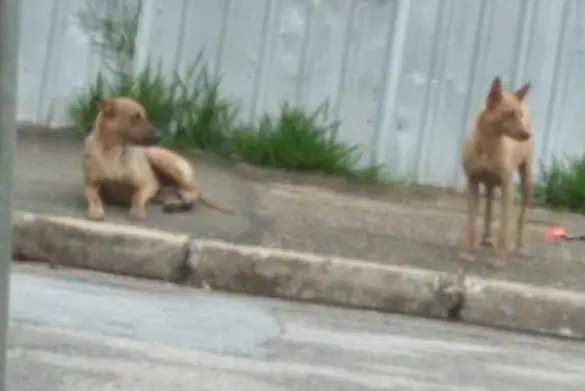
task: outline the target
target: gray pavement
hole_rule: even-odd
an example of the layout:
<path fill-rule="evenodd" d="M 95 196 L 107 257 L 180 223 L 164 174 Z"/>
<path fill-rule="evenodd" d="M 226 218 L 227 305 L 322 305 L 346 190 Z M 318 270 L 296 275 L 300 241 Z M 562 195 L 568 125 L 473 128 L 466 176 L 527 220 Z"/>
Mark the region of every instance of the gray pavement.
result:
<path fill-rule="evenodd" d="M 325 254 L 374 262 L 412 266 L 442 271 L 457 271 L 462 266 L 458 260 L 458 253 L 464 241 L 464 202 L 459 198 L 436 192 L 432 196 L 419 189 L 360 187 L 318 176 L 294 176 L 246 168 L 207 158 L 198 158 L 194 163 L 204 190 L 219 201 L 232 206 L 237 212 L 236 216 L 227 216 L 203 207 L 194 213 L 171 215 L 162 214 L 158 206 L 153 205 L 143 225 L 179 232 L 186 232 L 197 237 L 221 239 L 234 242 Z M 82 198 L 81 163 L 82 144 L 80 138 L 67 137 L 65 133 L 21 126 L 19 132 L 16 173 L 15 208 L 33 211 L 84 217 L 84 204 Z M 533 210 L 529 214 L 529 224 L 527 228 L 528 258 L 512 257 L 506 267 L 494 270 L 489 267 L 489 252 L 483 252 L 478 262 L 467 266 L 469 274 L 541 285 L 585 291 L 585 243 L 554 245 L 543 240 L 543 230 L 548 223 L 561 223 L 578 233 L 585 231 L 584 217 Z M 128 222 L 126 209 L 107 208 L 107 220 Z"/>
<path fill-rule="evenodd" d="M 585 345 L 492 331 L 475 327 L 359 311 L 338 309 L 229 295 L 79 271 L 47 269 L 41 266 L 17 265 L 13 267 L 8 359 L 8 382 L 10 391 L 148 390 L 267 390 L 332 390 L 519 391 L 577 391 L 585 388 Z"/>

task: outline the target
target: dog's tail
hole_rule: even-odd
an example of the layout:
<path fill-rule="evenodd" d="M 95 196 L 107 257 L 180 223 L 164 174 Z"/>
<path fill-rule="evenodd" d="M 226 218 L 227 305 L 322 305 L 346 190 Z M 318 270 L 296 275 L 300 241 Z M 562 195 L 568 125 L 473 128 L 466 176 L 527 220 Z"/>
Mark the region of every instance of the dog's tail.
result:
<path fill-rule="evenodd" d="M 231 215 L 235 215 L 235 211 L 214 201 L 212 198 L 200 192 L 198 198 L 194 200 L 183 200 L 177 195 L 170 196 L 166 195 L 162 197 L 163 211 L 166 213 L 173 213 L 184 212 L 188 211 L 193 210 L 197 201 L 201 202 L 207 206 L 220 212 Z"/>
<path fill-rule="evenodd" d="M 215 201 L 210 197 L 201 192 L 199 196 L 199 199 L 202 203 L 211 208 L 226 214 L 232 215 L 236 214 L 234 210 L 228 207 L 224 206 L 220 204 Z"/>

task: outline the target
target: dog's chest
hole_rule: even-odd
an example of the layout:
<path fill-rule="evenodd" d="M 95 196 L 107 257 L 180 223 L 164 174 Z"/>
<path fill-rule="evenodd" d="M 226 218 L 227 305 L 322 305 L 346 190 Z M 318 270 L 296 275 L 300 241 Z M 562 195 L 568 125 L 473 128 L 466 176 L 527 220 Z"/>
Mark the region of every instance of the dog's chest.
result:
<path fill-rule="evenodd" d="M 482 182 L 491 183 L 495 185 L 499 185 L 506 171 L 506 164 L 500 153 L 497 149 L 490 149 L 484 148 L 480 145 L 473 145 L 468 149 L 463 162 L 464 170 L 468 176 Z"/>
<path fill-rule="evenodd" d="M 120 182 L 128 182 L 132 177 L 132 172 L 133 170 L 130 157 L 126 153 L 118 155 L 110 156 L 99 156 L 96 163 L 100 178 L 105 181 Z"/>

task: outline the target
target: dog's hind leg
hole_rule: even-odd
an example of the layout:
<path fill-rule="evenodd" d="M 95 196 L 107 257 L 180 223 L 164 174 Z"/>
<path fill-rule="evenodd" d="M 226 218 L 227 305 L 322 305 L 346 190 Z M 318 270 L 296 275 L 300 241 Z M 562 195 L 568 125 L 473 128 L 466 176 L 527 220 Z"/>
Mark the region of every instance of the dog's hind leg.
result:
<path fill-rule="evenodd" d="M 146 155 L 160 182 L 164 184 L 159 193 L 158 198 L 163 204 L 163 212 L 168 213 L 181 212 L 191 210 L 199 198 L 199 189 L 193 177 L 193 170 L 187 162 L 170 151 L 157 147 L 151 147 L 146 149 Z"/>
<path fill-rule="evenodd" d="M 199 187 L 194 179 L 192 178 L 177 175 L 175 178 L 176 186 L 177 199 L 163 203 L 163 211 L 167 213 L 190 211 L 195 208 L 197 203 L 201 202 L 207 206 L 226 214 L 234 214 L 233 210 L 216 202 L 201 192 Z"/>
<path fill-rule="evenodd" d="M 163 203 L 163 211 L 166 213 L 172 213 L 189 211 L 193 209 L 200 198 L 200 191 L 194 180 L 177 175 L 174 179 L 176 183 L 173 187 L 173 197 L 166 197 L 166 199 Z"/>
<path fill-rule="evenodd" d="M 183 212 L 191 210 L 195 207 L 196 203 L 199 198 L 199 193 L 198 189 L 192 189 L 178 188 L 176 191 L 176 196 L 172 198 L 168 198 L 164 201 L 163 206 L 163 212 L 168 213 Z"/>
<path fill-rule="evenodd" d="M 151 201 L 152 203 L 161 204 L 163 205 L 171 201 L 178 199 L 177 191 L 174 186 L 163 185 L 159 189 L 156 195 Z"/>
<path fill-rule="evenodd" d="M 501 207 L 500 226 L 493 264 L 496 267 L 504 264 L 506 256 L 508 240 L 508 227 L 510 211 L 513 203 L 514 193 L 514 185 L 512 178 L 508 177 L 503 182 L 501 187 L 502 191 Z"/>
<path fill-rule="evenodd" d="M 168 213 L 179 212 L 191 210 L 195 207 L 197 202 L 199 201 L 211 208 L 226 214 L 234 214 L 233 210 L 218 203 L 201 193 L 197 186 L 193 184 L 189 186 L 184 186 L 178 189 L 179 200 L 164 203 L 163 210 Z"/>
<path fill-rule="evenodd" d="M 515 249 L 517 253 L 522 253 L 524 238 L 524 229 L 526 213 L 527 208 L 530 206 L 532 198 L 532 168 L 530 163 L 528 160 L 519 165 L 519 173 L 521 185 L 522 198 L 521 202 L 520 211 L 517 222 L 516 243 Z"/>
<path fill-rule="evenodd" d="M 460 255 L 462 259 L 470 262 L 475 260 L 476 250 L 477 246 L 475 222 L 476 222 L 479 206 L 479 182 L 473 179 L 468 179 L 467 194 L 467 200 L 468 204 L 467 213 L 467 242 L 465 251 Z"/>
<path fill-rule="evenodd" d="M 485 184 L 485 203 L 484 222 L 484 226 L 481 243 L 483 247 L 491 248 L 493 245 L 491 239 L 492 230 L 493 210 L 493 201 L 494 187 L 489 184 Z"/>
<path fill-rule="evenodd" d="M 158 177 L 164 182 L 171 183 L 176 189 L 179 200 L 175 200 L 164 204 L 163 211 L 168 213 L 185 211 L 193 209 L 198 201 L 200 201 L 209 207 L 224 213 L 231 214 L 235 213 L 231 209 L 223 206 L 202 194 L 194 176 L 193 170 L 188 161 L 169 151 L 158 147 L 151 147 L 146 150 L 147 156 L 151 165 L 156 172 Z"/>

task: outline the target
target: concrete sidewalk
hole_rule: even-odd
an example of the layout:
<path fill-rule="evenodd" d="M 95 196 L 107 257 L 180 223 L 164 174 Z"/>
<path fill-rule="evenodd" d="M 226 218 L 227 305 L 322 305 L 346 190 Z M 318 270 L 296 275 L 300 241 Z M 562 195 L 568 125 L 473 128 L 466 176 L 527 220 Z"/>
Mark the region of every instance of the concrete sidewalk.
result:
<path fill-rule="evenodd" d="M 141 225 L 189 234 L 195 237 L 309 252 L 362 260 L 366 262 L 400 265 L 432 270 L 454 272 L 461 268 L 456 256 L 463 242 L 464 218 L 461 197 L 405 189 L 391 190 L 362 188 L 326 178 L 270 173 L 244 166 L 200 158 L 195 163 L 204 191 L 218 200 L 235 208 L 237 216 L 226 216 L 202 206 L 193 214 L 163 215 L 157 205 L 151 206 L 148 217 Z M 61 133 L 22 125 L 19 131 L 16 174 L 15 209 L 83 218 L 84 210 L 81 186 L 81 140 Z M 529 259 L 511 257 L 507 266 L 496 271 L 489 268 L 489 254 L 485 253 L 465 271 L 470 275 L 580 291 L 585 291 L 584 244 L 555 245 L 545 242 L 542 233 L 543 227 L 551 222 L 560 223 L 575 231 L 585 230 L 585 218 L 534 210 L 529 215 L 530 223 L 527 230 Z M 126 210 L 108 208 L 107 220 L 137 224 L 128 220 Z"/>

